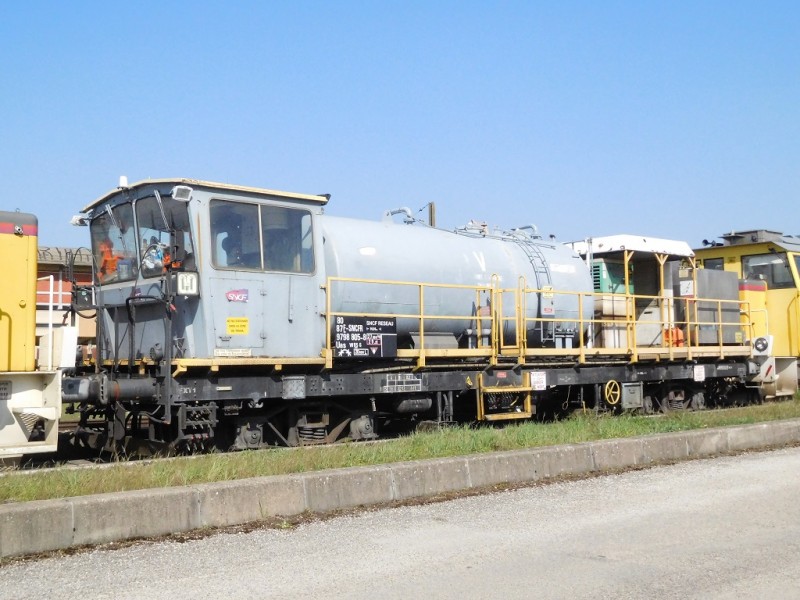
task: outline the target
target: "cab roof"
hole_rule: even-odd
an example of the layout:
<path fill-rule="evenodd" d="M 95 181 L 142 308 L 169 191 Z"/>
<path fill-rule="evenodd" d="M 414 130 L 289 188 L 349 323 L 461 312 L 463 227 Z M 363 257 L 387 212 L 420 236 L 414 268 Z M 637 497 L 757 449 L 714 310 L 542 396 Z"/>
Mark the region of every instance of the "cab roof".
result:
<path fill-rule="evenodd" d="M 590 238 L 585 241 L 573 242 L 569 245 L 582 256 L 586 256 L 590 252 L 595 257 L 619 253 L 626 250 L 643 253 L 667 255 L 671 257 L 693 257 L 694 253 L 688 243 L 684 241 L 665 239 L 646 236 L 626 235 L 625 234 Z"/>
<path fill-rule="evenodd" d="M 749 248 L 759 245 L 767 245 L 791 252 L 800 252 L 800 237 L 781 233 L 773 230 L 759 229 L 741 231 L 734 231 L 721 235 L 723 242 L 718 242 L 703 240 L 703 248 L 696 250 L 706 254 L 721 248 L 745 251 Z"/>
<path fill-rule="evenodd" d="M 98 206 L 108 201 L 117 195 L 124 192 L 129 193 L 138 189 L 150 186 L 184 185 L 190 187 L 239 192 L 298 200 L 310 201 L 323 205 L 327 203 L 329 197 L 325 195 L 315 195 L 281 191 L 263 188 L 250 187 L 217 182 L 180 178 L 170 179 L 149 179 L 136 182 L 127 186 L 117 187 L 98 198 L 83 208 L 81 212 L 86 213 Z"/>

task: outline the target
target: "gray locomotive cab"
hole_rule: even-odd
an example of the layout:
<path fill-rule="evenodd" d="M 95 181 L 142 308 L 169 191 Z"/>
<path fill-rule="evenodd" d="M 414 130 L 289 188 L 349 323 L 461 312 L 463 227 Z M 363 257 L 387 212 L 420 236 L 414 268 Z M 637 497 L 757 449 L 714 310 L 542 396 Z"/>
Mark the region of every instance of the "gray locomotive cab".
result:
<path fill-rule="evenodd" d="M 90 223 L 103 360 L 194 358 L 198 359 L 259 357 L 320 359 L 325 344 L 324 309 L 325 269 L 316 255 L 322 245 L 317 221 L 328 198 L 182 179 L 147 181 L 116 189 L 84 209 Z"/>
<path fill-rule="evenodd" d="M 174 186 L 152 184 L 116 190 L 85 209 L 89 216 L 98 314 L 98 349 L 102 359 L 116 362 L 149 358 L 156 360 L 184 355 L 196 323 L 198 280 L 189 204 L 186 200 L 173 197 Z"/>

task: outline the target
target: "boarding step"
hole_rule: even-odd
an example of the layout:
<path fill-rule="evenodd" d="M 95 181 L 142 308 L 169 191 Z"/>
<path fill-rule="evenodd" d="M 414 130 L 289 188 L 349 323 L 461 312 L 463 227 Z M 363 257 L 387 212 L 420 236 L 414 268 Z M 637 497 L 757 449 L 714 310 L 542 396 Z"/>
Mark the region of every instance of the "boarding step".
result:
<path fill-rule="evenodd" d="M 526 419 L 532 417 L 535 411 L 532 401 L 530 378 L 529 373 L 512 370 L 495 370 L 481 373 L 478 382 L 477 405 L 478 420 L 491 421 Z"/>

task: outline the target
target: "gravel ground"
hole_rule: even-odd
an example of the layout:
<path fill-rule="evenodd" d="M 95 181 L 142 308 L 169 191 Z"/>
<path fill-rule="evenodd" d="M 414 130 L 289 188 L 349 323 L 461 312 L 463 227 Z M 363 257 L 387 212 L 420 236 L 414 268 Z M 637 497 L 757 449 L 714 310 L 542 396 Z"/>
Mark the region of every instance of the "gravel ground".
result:
<path fill-rule="evenodd" d="M 793 449 L 684 463 L 642 471 L 478 496 L 429 505 L 377 510 L 306 524 L 287 530 L 265 529 L 247 533 L 221 534 L 186 542 L 141 543 L 115 550 L 100 549 L 72 556 L 9 564 L 0 568 L 0 597 L 12 599 L 56 599 L 293 598 L 404 599 L 424 594 L 436 598 L 800 598 L 800 449 Z"/>

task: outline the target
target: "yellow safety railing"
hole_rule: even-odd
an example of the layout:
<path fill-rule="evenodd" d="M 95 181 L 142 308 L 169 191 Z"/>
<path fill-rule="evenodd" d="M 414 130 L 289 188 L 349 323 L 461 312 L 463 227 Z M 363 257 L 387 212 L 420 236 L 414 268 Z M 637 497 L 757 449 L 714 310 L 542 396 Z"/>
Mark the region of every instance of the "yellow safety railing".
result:
<path fill-rule="evenodd" d="M 325 364 L 329 369 L 338 356 L 334 342 L 336 319 L 340 317 L 362 317 L 370 319 L 394 319 L 406 333 L 413 334 L 415 344 L 397 348 L 396 357 L 415 359 L 417 367 L 425 367 L 430 358 L 483 357 L 492 365 L 513 362 L 522 364 L 553 357 L 584 363 L 604 357 L 628 360 L 668 360 L 749 355 L 754 326 L 748 303 L 734 300 L 685 298 L 666 296 L 564 291 L 548 288 L 529 288 L 522 277 L 514 288 L 501 287 L 497 276 L 488 285 L 455 285 L 419 282 L 330 277 L 326 284 L 326 333 Z M 463 313 L 443 312 L 443 304 L 465 307 Z M 446 344 L 433 344 L 438 334 L 448 336 Z M 594 307 L 590 318 L 583 317 L 586 306 Z M 563 306 L 571 306 L 570 315 L 563 316 Z M 373 312 L 365 312 L 359 309 L 370 306 L 378 308 Z M 539 306 L 535 315 L 528 315 L 529 308 Z M 531 333 L 535 333 L 539 340 L 530 340 Z M 351 302 L 357 309 L 345 310 Z"/>
<path fill-rule="evenodd" d="M 527 341 L 524 345 L 524 359 L 546 356 L 576 356 L 581 364 L 593 356 L 623 356 L 632 362 L 642 358 L 667 359 L 690 359 L 701 356 L 723 358 L 732 355 L 748 355 L 751 350 L 748 341 L 753 339 L 753 321 L 750 317 L 749 303 L 737 300 L 682 298 L 667 296 L 568 292 L 527 288 L 522 291 L 522 299 L 535 295 L 553 294 L 557 297 L 573 297 L 572 305 L 578 307 L 576 313 L 567 317 L 528 317 L 524 311 L 524 301 L 518 306 L 524 317 L 520 335 L 527 337 L 529 331 L 544 330 L 575 329 L 571 347 L 527 347 Z M 596 308 L 591 318 L 583 319 L 583 311 L 588 301 Z M 607 310 L 604 315 L 603 305 L 610 302 L 621 308 Z M 676 308 L 683 312 L 683 318 L 677 319 Z M 565 341 L 569 338 L 565 335 L 561 337 Z"/>
<path fill-rule="evenodd" d="M 494 288 L 490 285 L 457 285 L 416 282 L 336 277 L 329 277 L 326 284 L 326 344 L 325 353 L 326 365 L 329 369 L 336 355 L 336 349 L 333 343 L 337 317 L 364 317 L 370 319 L 394 319 L 398 322 L 415 323 L 417 328 L 408 327 L 409 332 L 415 334 L 419 342 L 418 347 L 397 349 L 397 357 L 416 359 L 418 367 L 425 367 L 428 358 L 461 357 L 486 357 L 491 359 L 497 355 L 493 344 L 496 329 L 494 311 L 490 309 Z M 472 330 L 468 335 L 475 341 L 467 347 L 426 347 L 437 333 L 445 335 L 449 333 L 448 328 L 436 326 L 442 322 L 460 322 L 464 325 L 463 330 Z M 465 309 L 470 312 L 443 314 L 432 307 L 426 310 L 426 303 L 431 296 L 443 295 L 463 297 Z M 389 309 L 374 312 L 334 310 L 334 306 L 347 299 L 347 286 L 361 286 L 355 302 L 362 306 L 375 305 Z M 413 295 L 414 299 L 413 306 L 409 300 Z"/>

